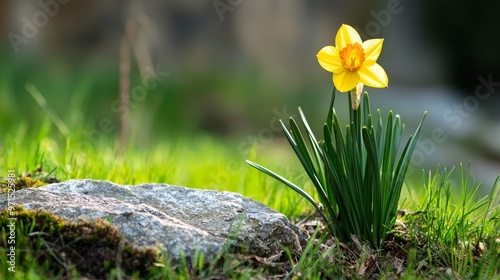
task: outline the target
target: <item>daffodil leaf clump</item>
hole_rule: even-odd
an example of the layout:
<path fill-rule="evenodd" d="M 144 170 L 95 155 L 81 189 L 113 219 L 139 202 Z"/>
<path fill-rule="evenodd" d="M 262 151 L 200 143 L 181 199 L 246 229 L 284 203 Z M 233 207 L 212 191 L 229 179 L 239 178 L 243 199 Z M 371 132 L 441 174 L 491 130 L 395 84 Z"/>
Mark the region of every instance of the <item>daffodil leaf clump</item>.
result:
<path fill-rule="evenodd" d="M 390 110 L 384 122 L 379 109 L 372 114 L 368 93 L 364 92 L 364 97 L 361 105 L 362 88 L 364 84 L 374 87 L 387 87 L 388 79 L 384 69 L 376 62 L 382 47 L 382 39 L 373 39 L 362 42 L 356 31 L 348 25 L 342 25 L 336 37 L 336 47 L 329 46 L 322 49 L 318 54 L 318 60 L 321 66 L 332 73 L 335 88 L 341 92 L 350 92 L 351 96 L 349 100 L 350 119 L 344 130 L 334 108 L 336 91 L 334 88 L 326 122 L 323 127 L 323 139 L 319 140 L 313 133 L 302 110 L 299 108 L 300 117 L 304 126 L 305 136 L 294 119 L 290 118 L 288 127 L 280 120 L 283 132 L 316 189 L 319 203 L 302 188 L 276 173 L 254 162 L 247 161 L 250 165 L 281 182 L 296 191 L 313 205 L 323 218 L 330 232 L 344 242 L 351 241 L 353 235 L 364 240 L 376 248 L 380 248 L 385 240 L 387 232 L 393 228 L 397 214 L 398 204 L 406 172 L 415 148 L 425 114 L 415 132 L 408 140 L 402 152 L 398 152 L 402 140 L 403 126 L 399 115 L 395 115 Z"/>

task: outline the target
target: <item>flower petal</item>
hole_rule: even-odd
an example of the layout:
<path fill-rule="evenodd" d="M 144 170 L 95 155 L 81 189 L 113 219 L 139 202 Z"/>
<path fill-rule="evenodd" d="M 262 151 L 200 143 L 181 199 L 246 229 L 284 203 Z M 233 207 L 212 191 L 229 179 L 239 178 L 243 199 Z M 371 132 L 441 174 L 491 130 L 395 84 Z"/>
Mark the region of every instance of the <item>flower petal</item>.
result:
<path fill-rule="evenodd" d="M 378 64 L 374 63 L 373 65 L 369 66 L 364 64 L 358 71 L 360 81 L 364 84 L 371 87 L 378 88 L 382 88 L 387 87 L 388 83 L 388 77 L 384 69 Z"/>
<path fill-rule="evenodd" d="M 369 39 L 371 40 L 364 41 L 362 44 L 365 54 L 365 59 L 367 60 L 371 60 L 376 61 L 378 58 L 381 52 L 384 39 Z"/>
<path fill-rule="evenodd" d="M 338 49 L 332 46 L 327 46 L 323 48 L 318 52 L 317 57 L 319 64 L 326 70 L 330 72 L 337 73 L 338 73 L 344 70 L 338 53 Z"/>
<path fill-rule="evenodd" d="M 337 36 L 336 34 L 335 42 L 337 49 L 341 50 L 348 44 L 352 44 L 358 42 L 356 43 L 362 44 L 362 41 L 359 35 L 355 29 L 349 25 L 343 24 L 338 31 Z"/>
<path fill-rule="evenodd" d="M 347 92 L 355 88 L 360 81 L 360 77 L 357 72 L 354 72 L 346 70 L 346 71 L 336 74 L 333 75 L 333 80 L 334 84 L 338 91 L 343 92 Z"/>
<path fill-rule="evenodd" d="M 377 62 L 374 60 L 368 60 L 363 62 L 363 66 L 371 66 L 375 64 Z"/>

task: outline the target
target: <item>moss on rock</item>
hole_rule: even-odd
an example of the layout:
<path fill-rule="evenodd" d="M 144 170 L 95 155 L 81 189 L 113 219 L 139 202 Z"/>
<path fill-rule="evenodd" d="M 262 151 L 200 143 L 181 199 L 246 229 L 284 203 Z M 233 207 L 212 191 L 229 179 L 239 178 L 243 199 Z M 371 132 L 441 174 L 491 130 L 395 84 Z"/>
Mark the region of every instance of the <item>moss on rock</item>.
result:
<path fill-rule="evenodd" d="M 120 269 L 128 275 L 135 275 L 142 278 L 154 274 L 155 262 L 161 262 L 159 251 L 153 248 L 139 248 L 125 243 L 121 235 L 114 226 L 110 225 L 107 221 L 99 220 L 93 222 L 84 220 L 77 222 L 70 222 L 45 211 L 39 211 L 27 210 L 22 207 L 15 207 L 16 239 L 16 248 L 22 249 L 23 253 L 18 255 L 17 263 L 21 264 L 32 259 L 42 266 L 49 265 L 49 270 L 56 275 L 71 273 L 74 268 L 82 276 L 102 278 L 108 276 L 113 269 Z M 9 231 L 7 225 L 12 222 L 7 218 L 13 218 L 7 209 L 0 211 L 0 226 L 2 230 L 2 238 L 0 238 L 0 247 L 8 249 L 7 238 Z"/>
<path fill-rule="evenodd" d="M 39 179 L 24 176 L 16 179 L 13 181 L 15 191 L 28 188 L 37 188 L 48 184 L 44 182 Z M 1 182 L 0 193 L 4 193 L 8 191 L 8 183 L 6 182 Z"/>

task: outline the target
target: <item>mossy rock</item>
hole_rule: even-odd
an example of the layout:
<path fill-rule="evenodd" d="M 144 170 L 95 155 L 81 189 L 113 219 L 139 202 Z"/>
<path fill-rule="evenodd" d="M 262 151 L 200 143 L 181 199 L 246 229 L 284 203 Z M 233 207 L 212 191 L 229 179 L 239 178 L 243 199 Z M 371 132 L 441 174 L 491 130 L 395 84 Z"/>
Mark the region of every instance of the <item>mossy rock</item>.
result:
<path fill-rule="evenodd" d="M 15 191 L 28 188 L 37 188 L 43 186 L 48 184 L 46 183 L 41 180 L 37 178 L 33 178 L 24 176 L 14 180 L 14 183 L 13 181 Z M 7 182 L 3 182 L 1 183 L 2 187 L 0 189 L 0 193 L 4 193 L 8 191 L 8 184 Z"/>
<path fill-rule="evenodd" d="M 114 226 L 110 225 L 107 221 L 99 220 L 93 222 L 87 221 L 69 222 L 45 211 L 39 211 L 27 210 L 22 207 L 15 207 L 16 242 L 15 246 L 17 251 L 22 248 L 22 253 L 16 252 L 16 264 L 22 267 L 23 263 L 28 264 L 34 260 L 55 275 L 71 274 L 75 269 L 79 275 L 88 277 L 107 278 L 114 269 L 119 269 L 127 275 L 134 275 L 141 278 L 148 277 L 155 273 L 155 263 L 161 262 L 159 250 L 151 248 L 140 248 L 125 244 L 121 235 Z M 6 209 L 0 212 L 0 225 L 2 229 L 2 237 L 0 241 L 0 248 L 8 248 L 13 245 L 6 242 L 10 232 L 7 226 L 13 221 L 8 219 L 14 216 Z"/>

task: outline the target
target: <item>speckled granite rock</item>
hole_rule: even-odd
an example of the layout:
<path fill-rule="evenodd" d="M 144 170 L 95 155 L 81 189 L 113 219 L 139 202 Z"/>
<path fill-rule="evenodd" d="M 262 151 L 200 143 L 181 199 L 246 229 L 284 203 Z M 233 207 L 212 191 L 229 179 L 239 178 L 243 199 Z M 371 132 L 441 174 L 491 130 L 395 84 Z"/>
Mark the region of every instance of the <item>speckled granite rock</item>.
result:
<path fill-rule="evenodd" d="M 283 215 L 255 201 L 236 193 L 193 189 L 163 184 L 144 184 L 133 186 L 121 186 L 107 181 L 85 180 L 71 180 L 34 189 L 24 189 L 16 192 L 14 203 L 30 210 L 45 210 L 68 220 L 75 221 L 82 219 L 91 220 L 102 219 L 110 221 L 123 235 L 126 241 L 138 246 L 160 246 L 174 262 L 179 259 L 181 249 L 189 260 L 194 255 L 196 249 L 203 253 L 207 262 L 211 260 L 226 246 L 230 246 L 232 251 L 261 256 L 269 256 L 277 253 L 284 247 L 300 251 L 300 243 L 305 241 L 306 236 Z M 0 204 L 0 211 L 6 207 L 5 196 Z"/>

